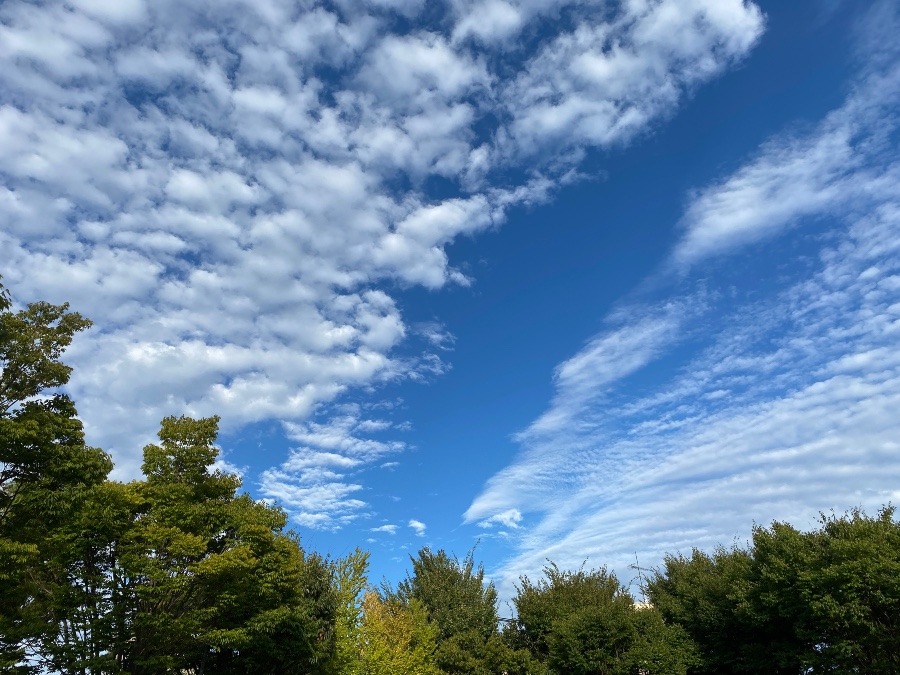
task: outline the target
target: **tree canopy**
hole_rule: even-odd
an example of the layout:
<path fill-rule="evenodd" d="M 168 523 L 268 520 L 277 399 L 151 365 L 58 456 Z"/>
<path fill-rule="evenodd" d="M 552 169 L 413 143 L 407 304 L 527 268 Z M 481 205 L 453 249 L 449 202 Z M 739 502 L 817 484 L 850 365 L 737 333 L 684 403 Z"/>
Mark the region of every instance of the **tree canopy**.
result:
<path fill-rule="evenodd" d="M 900 527 L 893 507 L 885 507 L 874 518 L 857 509 L 843 516 L 822 516 L 817 530 L 802 532 L 785 522 L 754 528 L 751 547 L 718 550 L 711 554 L 695 550 L 690 557 L 669 556 L 648 586 L 648 596 L 666 619 L 683 627 L 699 647 L 702 660 L 695 673 L 900 673 Z"/>
<path fill-rule="evenodd" d="M 627 675 L 634 672 L 683 673 L 696 661 L 693 644 L 679 627 L 666 624 L 656 608 L 639 606 L 614 575 L 603 569 L 593 570 L 563 571 L 551 563 L 544 568 L 544 577 L 533 583 L 528 577 L 522 577 L 514 602 L 517 612 L 517 621 L 508 632 L 511 639 L 528 650 L 552 673 L 570 673 L 574 675 Z"/>

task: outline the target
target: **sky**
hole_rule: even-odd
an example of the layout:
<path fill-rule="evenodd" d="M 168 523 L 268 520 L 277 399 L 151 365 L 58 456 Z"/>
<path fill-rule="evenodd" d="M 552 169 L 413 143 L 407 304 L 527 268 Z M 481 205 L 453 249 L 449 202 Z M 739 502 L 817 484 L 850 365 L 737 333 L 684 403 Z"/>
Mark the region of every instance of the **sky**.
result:
<path fill-rule="evenodd" d="M 568 568 L 609 566 L 626 584 L 670 554 L 746 542 L 754 526 L 781 520 L 813 528 L 819 513 L 900 502 L 900 41 L 900 11 L 892 1 L 592 0 L 336 0 L 325 2 L 250 0 L 8 0 L 0 5 L 0 271 L 16 302 L 66 302 L 95 322 L 69 349 L 70 385 L 90 443 L 111 452 L 116 480 L 139 477 L 142 450 L 165 415 L 221 416 L 220 468 L 241 473 L 246 492 L 284 508 L 306 547 L 336 557 L 359 546 L 371 552 L 371 579 L 397 581 L 422 545 L 475 556 L 507 599 L 520 575 L 537 576 L 548 559 Z"/>

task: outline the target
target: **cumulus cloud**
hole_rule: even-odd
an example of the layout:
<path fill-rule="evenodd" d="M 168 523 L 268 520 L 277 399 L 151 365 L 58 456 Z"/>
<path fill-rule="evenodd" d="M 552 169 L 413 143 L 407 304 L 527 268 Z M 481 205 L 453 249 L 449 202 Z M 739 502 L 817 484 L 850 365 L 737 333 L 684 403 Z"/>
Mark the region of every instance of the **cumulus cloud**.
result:
<path fill-rule="evenodd" d="M 707 79 L 747 53 L 763 31 L 763 18 L 757 7 L 739 1 L 699 0 L 687 3 L 670 1 L 627 3 L 607 21 L 582 20 L 574 31 L 561 34 L 546 44 L 527 62 L 520 75 L 506 86 L 503 95 L 511 122 L 507 130 L 510 140 L 508 152 L 531 154 L 551 144 L 562 147 L 605 146 L 624 143 L 646 129 L 649 122 L 672 111 L 686 90 Z"/>
<path fill-rule="evenodd" d="M 699 192 L 685 213 L 686 231 L 673 256 L 682 265 L 784 232 L 788 225 L 817 220 L 816 253 L 785 275 L 766 296 L 728 276 L 727 288 L 716 292 L 709 277 L 676 280 L 669 299 L 626 303 L 609 318 L 631 317 L 625 326 L 608 328 L 556 370 L 556 393 L 547 413 L 518 436 L 523 447 L 517 460 L 491 479 L 466 512 L 466 521 L 488 525 L 515 511 L 526 525 L 513 553 L 496 572 L 504 593 L 511 594 L 518 574 L 537 574 L 548 557 L 563 566 L 578 566 L 586 557 L 598 564 L 610 564 L 627 583 L 636 552 L 643 566 L 658 564 L 664 553 L 706 548 L 748 536 L 752 522 L 765 523 L 777 518 L 811 526 L 818 511 L 862 506 L 870 510 L 897 498 L 896 407 L 900 401 L 900 363 L 896 348 L 900 327 L 900 178 L 893 102 L 900 91 L 896 60 L 880 60 L 878 72 L 864 67 L 844 106 L 830 114 L 807 137 L 775 137 L 733 175 Z M 633 385 L 633 375 L 652 363 L 662 383 L 649 389 Z"/>
<path fill-rule="evenodd" d="M 71 387 L 91 441 L 112 451 L 120 478 L 136 475 L 140 448 L 166 413 L 219 414 L 228 428 L 270 418 L 303 425 L 350 390 L 405 378 L 423 379 L 445 371 L 447 364 L 428 347 L 410 347 L 411 331 L 392 293 L 397 284 L 434 288 L 472 281 L 452 265 L 445 248 L 454 238 L 501 225 L 509 208 L 548 199 L 571 175 L 586 148 L 626 142 L 667 115 L 688 92 L 748 53 L 764 26 L 757 7 L 741 0 L 625 3 L 617 11 L 578 11 L 574 24 L 548 21 L 544 38 L 527 50 L 509 49 L 471 23 L 479 15 L 502 38 L 555 10 L 535 2 L 449 4 L 443 21 L 396 34 L 399 17 L 412 22 L 424 5 L 417 0 L 301 7 L 266 0 L 75 2 L 13 0 L 0 4 L 0 248 L 4 253 L 4 277 L 19 300 L 67 301 L 96 322 L 93 331 L 73 344 Z M 367 511 L 361 482 L 346 478 L 381 452 L 361 442 L 333 448 L 318 436 L 258 478 L 267 495 L 280 501 L 304 525 L 331 529 Z M 433 332 L 432 347 L 440 351 L 449 343 Z M 297 435 L 321 433 L 310 426 L 292 428 Z M 562 124 L 572 129 L 559 144 Z"/>
<path fill-rule="evenodd" d="M 415 519 L 410 519 L 407 526 L 415 532 L 416 536 L 423 537 L 425 534 L 427 528 L 426 524 L 420 521 Z"/>
<path fill-rule="evenodd" d="M 395 524 L 388 524 L 369 529 L 371 532 L 375 532 L 384 533 L 391 535 L 395 535 L 399 527 Z"/>

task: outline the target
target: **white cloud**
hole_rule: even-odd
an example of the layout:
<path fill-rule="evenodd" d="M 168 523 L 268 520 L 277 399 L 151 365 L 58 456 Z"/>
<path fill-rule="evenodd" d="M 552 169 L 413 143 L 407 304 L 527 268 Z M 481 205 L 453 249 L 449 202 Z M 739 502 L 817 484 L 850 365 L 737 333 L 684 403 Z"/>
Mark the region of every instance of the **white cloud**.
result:
<path fill-rule="evenodd" d="M 362 416 L 363 410 L 357 405 L 343 405 L 337 414 L 324 422 L 284 423 L 285 433 L 290 440 L 299 444 L 291 450 L 289 456 L 279 467 L 262 472 L 258 486 L 262 495 L 285 508 L 297 522 L 319 529 L 336 529 L 367 515 L 367 504 L 358 494 L 362 489 L 357 475 L 362 471 L 382 464 L 383 457 L 403 451 L 406 446 L 405 442 L 394 440 L 379 440 L 368 435 L 386 432 L 396 426 L 384 419 L 369 419 Z M 371 530 L 388 532 L 397 526 L 389 525 Z"/>
<path fill-rule="evenodd" d="M 564 566 L 578 566 L 585 558 L 611 566 L 625 576 L 637 550 L 643 566 L 658 564 L 664 553 L 706 548 L 748 536 L 750 525 L 783 518 L 802 526 L 811 525 L 817 511 L 863 506 L 871 510 L 892 499 L 897 481 L 896 407 L 900 402 L 900 363 L 895 350 L 900 331 L 900 194 L 870 216 L 856 219 L 847 235 L 823 251 L 824 262 L 817 273 L 764 303 L 743 304 L 723 316 L 715 343 L 686 363 L 667 384 L 643 397 L 618 396 L 605 399 L 603 406 L 580 411 L 568 428 L 536 438 L 528 437 L 521 459 L 494 477 L 467 511 L 467 521 L 487 523 L 519 508 L 532 522 L 517 543 L 516 553 L 496 571 L 506 593 L 521 573 L 537 574 L 547 557 Z"/>
<path fill-rule="evenodd" d="M 399 527 L 395 524 L 387 524 L 370 529 L 371 532 L 376 532 L 385 533 L 391 535 L 395 535 Z"/>
<path fill-rule="evenodd" d="M 90 15 L 104 22 L 115 24 L 125 24 L 138 22 L 146 17 L 146 6 L 144 0 L 118 0 L 112 3 L 105 0 L 73 0 L 72 5 Z"/>
<path fill-rule="evenodd" d="M 692 203 L 685 216 L 686 234 L 672 255 L 674 263 L 682 268 L 704 257 L 732 250 L 742 245 L 770 238 L 804 217 L 822 213 L 832 208 L 847 209 L 880 198 L 889 178 L 881 180 L 863 167 L 879 160 L 879 155 L 894 150 L 883 141 L 897 125 L 897 114 L 890 111 L 900 99 L 900 66 L 886 75 L 873 78 L 841 108 L 828 117 L 812 135 L 804 138 L 784 138 L 773 141 L 764 147 L 758 158 L 722 183 L 701 192 Z"/>
<path fill-rule="evenodd" d="M 509 153 L 530 155 L 551 145 L 566 147 L 590 145 L 608 146 L 627 142 L 637 134 L 646 131 L 651 121 L 672 111 L 686 91 L 704 81 L 747 53 L 762 33 L 764 20 L 759 9 L 740 0 L 698 0 L 686 3 L 673 1 L 626 3 L 610 22 L 597 22 L 588 15 L 573 32 L 562 34 L 539 50 L 516 79 L 503 90 L 503 98 L 512 122 L 509 128 L 511 143 L 506 149 Z"/>
<path fill-rule="evenodd" d="M 427 528 L 426 524 L 420 521 L 415 519 L 410 519 L 407 526 L 414 530 L 416 536 L 423 537 Z"/>
<path fill-rule="evenodd" d="M 518 33 L 524 24 L 524 18 L 521 8 L 512 3 L 505 0 L 484 0 L 472 4 L 461 17 L 456 26 L 453 35 L 454 40 L 462 40 L 472 36 L 483 42 L 503 41 Z"/>
<path fill-rule="evenodd" d="M 573 418 L 607 392 L 609 386 L 645 366 L 673 343 L 689 313 L 681 304 L 664 308 L 661 312 L 631 320 L 621 327 L 614 328 L 595 337 L 577 354 L 557 367 L 554 374 L 556 392 L 550 409 L 534 422 L 520 435 L 520 439 L 558 431 L 573 422 Z"/>
<path fill-rule="evenodd" d="M 489 518 L 483 520 L 478 523 L 479 527 L 489 529 L 498 524 L 511 529 L 518 529 L 522 518 L 521 512 L 517 509 L 512 508 L 494 515 Z"/>
<path fill-rule="evenodd" d="M 288 511 L 294 521 L 303 526 L 314 529 L 335 530 L 354 521 L 360 517 L 360 511 L 366 507 L 366 502 L 351 496 L 363 489 L 361 485 L 320 480 L 310 485 L 297 484 L 292 475 L 273 469 L 268 469 L 261 475 L 261 486 L 268 498 Z"/>
<path fill-rule="evenodd" d="M 92 442 L 112 451 L 121 478 L 137 474 L 140 450 L 165 414 L 221 415 L 226 428 L 271 418 L 302 424 L 294 430 L 324 440 L 315 424 L 301 425 L 349 390 L 407 377 L 420 380 L 444 372 L 449 365 L 428 350 L 404 354 L 410 331 L 392 294 L 395 283 L 433 288 L 471 282 L 448 258 L 446 246 L 461 234 L 473 234 L 502 224 L 508 207 L 545 200 L 572 176 L 584 147 L 626 140 L 667 114 L 685 93 L 749 51 L 763 26 L 756 6 L 739 2 L 690 2 L 678 16 L 671 1 L 579 22 L 574 31 L 548 21 L 549 39 L 530 53 L 496 50 L 464 23 L 479 10 L 511 35 L 517 28 L 514 12 L 526 23 L 546 11 L 536 2 L 451 7 L 442 32 L 391 33 L 397 14 L 415 18 L 422 2 L 339 3 L 334 9 L 292 7 L 273 1 L 51 1 L 39 4 L 12 0 L 0 4 L 0 240 L 7 282 L 19 300 L 67 301 L 96 322 L 91 334 L 80 336 L 69 354 L 75 371 L 70 387 Z M 334 528 L 367 512 L 360 483 L 316 453 L 336 452 L 367 467 L 385 452 L 351 432 L 338 449 L 310 444 L 310 455 L 292 457 L 259 477 L 267 494 L 278 499 L 305 525 Z M 568 143 L 557 146 L 559 119 L 574 121 Z M 446 180 L 450 194 L 429 191 L 432 177 Z M 522 174 L 491 187 L 496 172 Z M 522 71 L 512 83 L 501 74 Z"/>
<path fill-rule="evenodd" d="M 442 36 L 432 33 L 424 33 L 410 36 L 388 36 L 372 50 L 361 70 L 359 76 L 366 86 L 367 91 L 403 106 L 419 107 L 435 95 L 446 100 L 456 99 L 471 94 L 474 86 L 488 86 L 489 80 L 485 66 L 463 53 L 455 51 Z"/>
<path fill-rule="evenodd" d="M 243 479 L 249 468 L 245 466 L 239 466 L 232 463 L 225 459 L 220 455 L 218 459 L 210 466 L 210 470 L 213 472 L 217 471 L 235 475 Z"/>

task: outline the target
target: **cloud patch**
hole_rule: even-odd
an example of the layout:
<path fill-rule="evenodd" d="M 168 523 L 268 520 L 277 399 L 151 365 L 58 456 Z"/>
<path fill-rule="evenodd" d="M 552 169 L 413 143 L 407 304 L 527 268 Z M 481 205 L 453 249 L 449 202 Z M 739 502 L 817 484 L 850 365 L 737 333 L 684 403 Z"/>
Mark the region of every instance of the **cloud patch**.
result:
<path fill-rule="evenodd" d="M 388 524 L 369 529 L 372 532 L 383 533 L 391 535 L 395 535 L 398 529 L 398 526 L 394 524 Z"/>

